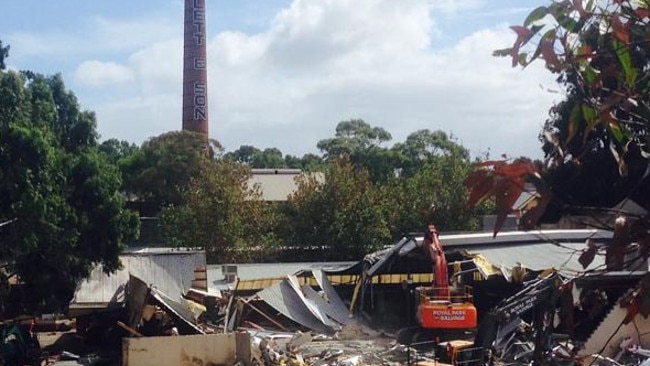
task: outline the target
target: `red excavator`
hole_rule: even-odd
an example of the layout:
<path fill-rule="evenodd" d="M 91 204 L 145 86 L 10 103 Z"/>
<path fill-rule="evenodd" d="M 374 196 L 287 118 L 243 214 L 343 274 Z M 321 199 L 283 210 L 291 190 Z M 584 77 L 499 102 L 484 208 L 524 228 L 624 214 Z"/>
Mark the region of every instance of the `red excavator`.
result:
<path fill-rule="evenodd" d="M 441 340 L 449 336 L 453 338 L 458 336 L 458 332 L 474 330 L 477 326 L 477 310 L 473 303 L 473 297 L 470 287 L 461 288 L 451 287 L 447 268 L 448 264 L 438 236 L 438 231 L 434 225 L 429 225 L 425 233 L 422 246 L 431 260 L 433 273 L 433 286 L 419 287 L 415 289 L 418 304 L 417 311 L 418 329 L 408 328 L 401 330 L 398 339 L 401 343 L 407 344 L 420 340 L 423 333 L 429 334 L 435 339 Z"/>
<path fill-rule="evenodd" d="M 451 288 L 447 268 L 448 264 L 438 236 L 437 228 L 433 225 L 429 225 L 424 235 L 423 248 L 429 256 L 432 262 L 434 279 L 431 287 L 418 287 L 419 299 L 419 305 L 417 311 L 417 317 L 422 327 L 428 329 L 474 329 L 477 325 L 477 311 L 474 305 L 471 291 L 468 287 L 458 288 Z"/>

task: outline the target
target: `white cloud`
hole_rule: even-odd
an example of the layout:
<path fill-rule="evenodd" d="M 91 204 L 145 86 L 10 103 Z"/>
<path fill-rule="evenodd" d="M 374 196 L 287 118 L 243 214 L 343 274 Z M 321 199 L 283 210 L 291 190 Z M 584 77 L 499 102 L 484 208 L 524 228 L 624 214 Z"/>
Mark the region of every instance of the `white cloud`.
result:
<path fill-rule="evenodd" d="M 127 50 L 142 47 L 146 47 L 152 43 L 170 39 L 175 37 L 182 36 L 182 23 L 174 23 L 173 21 L 182 21 L 182 16 L 175 19 L 147 16 L 141 16 L 135 19 L 123 20 L 108 19 L 101 17 L 97 17 L 88 21 L 87 27 L 94 30 L 94 42 L 100 42 L 102 48 L 116 50 Z M 93 45 L 96 49 L 97 44 Z"/>
<path fill-rule="evenodd" d="M 75 73 L 75 81 L 83 85 L 98 86 L 104 86 L 114 84 L 119 84 L 134 80 L 133 79 L 133 72 L 128 67 L 112 62 L 104 62 L 94 60 L 83 62 L 77 69 Z"/>
<path fill-rule="evenodd" d="M 254 35 L 236 31 L 223 32 L 208 39 L 211 135 L 231 151 L 247 143 L 259 148 L 276 147 L 286 153 L 297 155 L 316 151 L 316 141 L 333 136 L 336 124 L 343 119 L 361 118 L 392 133 L 395 142 L 402 141 L 408 134 L 424 128 L 451 132 L 476 155 L 490 149 L 493 154 L 540 156 L 537 135 L 555 96 L 544 91 L 537 85 L 554 86 L 553 79 L 539 64 L 525 70 L 511 69 L 509 60 L 491 57 L 492 49 L 505 47 L 513 41 L 513 36 L 504 25 L 466 35 L 451 48 L 437 49 L 433 40 L 439 35 L 438 14 L 478 8 L 483 2 L 476 1 L 310 0 L 294 0 L 290 6 L 278 13 L 266 31 Z M 124 64 L 131 72 L 135 96 L 129 94 L 129 100 L 102 100 L 88 107 L 97 110 L 100 132 L 105 138 L 116 137 L 138 142 L 168 130 L 180 129 L 181 70 L 182 40 L 175 37 L 170 39 L 160 39 L 132 53 Z"/>
<path fill-rule="evenodd" d="M 76 38 L 72 35 L 59 32 L 52 32 L 45 34 L 37 34 L 26 32 L 17 32 L 9 35 L 8 42 L 21 55 L 27 56 L 40 55 L 47 55 L 64 54 L 73 51 L 75 47 L 74 45 L 78 43 Z"/>
<path fill-rule="evenodd" d="M 447 14 L 455 14 L 460 12 L 479 8 L 485 5 L 483 0 L 430 0 L 430 4 L 431 8 L 435 11 L 440 11 Z"/>
<path fill-rule="evenodd" d="M 176 92 L 180 96 L 182 92 L 182 72 L 183 40 L 178 38 L 156 42 L 134 53 L 129 57 L 128 64 L 136 76 L 138 84 L 138 88 L 143 95 L 153 95 L 165 93 Z"/>
<path fill-rule="evenodd" d="M 429 9 L 425 1 L 396 2 L 392 1 L 368 0 L 362 1 L 338 0 L 311 1 L 295 0 L 290 7 L 279 13 L 266 35 L 270 38 L 264 60 L 273 67 L 280 69 L 303 70 L 309 73 L 313 73 L 342 65 L 347 68 L 358 66 L 368 63 L 376 64 L 399 58 L 403 58 L 426 49 L 431 43 L 430 35 L 433 30 L 433 20 L 429 15 Z M 380 59 L 368 59 L 369 55 Z"/>

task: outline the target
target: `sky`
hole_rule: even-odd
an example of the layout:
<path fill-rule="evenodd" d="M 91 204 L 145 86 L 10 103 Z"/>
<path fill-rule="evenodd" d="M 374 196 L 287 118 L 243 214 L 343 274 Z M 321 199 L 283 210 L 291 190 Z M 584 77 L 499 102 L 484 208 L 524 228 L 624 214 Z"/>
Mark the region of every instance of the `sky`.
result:
<path fill-rule="evenodd" d="M 563 99 L 553 78 L 540 61 L 524 69 L 511 67 L 510 59 L 492 57 L 492 51 L 512 45 L 516 35 L 507 27 L 522 23 L 529 11 L 551 0 L 206 0 L 210 137 L 219 141 L 228 152 L 247 144 L 262 149 L 276 147 L 286 154 L 299 156 L 319 152 L 316 145 L 319 140 L 334 137 L 337 122 L 359 118 L 373 126 L 385 128 L 392 136 L 386 147 L 405 140 L 408 135 L 422 129 L 446 131 L 475 156 L 542 158 L 538 135 L 553 103 Z M 181 129 L 183 21 L 183 0 L 27 0 L 15 1 L 3 0 L 0 40 L 11 47 L 8 68 L 62 75 L 67 87 L 75 93 L 83 110 L 95 111 L 101 140 L 115 138 L 138 144 L 163 133 Z"/>

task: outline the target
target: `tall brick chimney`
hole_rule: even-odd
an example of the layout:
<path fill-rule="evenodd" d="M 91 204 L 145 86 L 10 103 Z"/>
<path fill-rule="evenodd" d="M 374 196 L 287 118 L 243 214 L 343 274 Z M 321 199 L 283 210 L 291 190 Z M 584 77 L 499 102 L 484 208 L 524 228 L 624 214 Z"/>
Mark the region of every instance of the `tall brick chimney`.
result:
<path fill-rule="evenodd" d="M 207 138 L 209 125 L 208 112 L 207 73 L 206 40 L 206 23 L 205 0 L 185 0 L 184 9 L 184 47 L 183 70 L 183 94 L 182 117 L 182 129 L 192 131 L 204 133 Z"/>

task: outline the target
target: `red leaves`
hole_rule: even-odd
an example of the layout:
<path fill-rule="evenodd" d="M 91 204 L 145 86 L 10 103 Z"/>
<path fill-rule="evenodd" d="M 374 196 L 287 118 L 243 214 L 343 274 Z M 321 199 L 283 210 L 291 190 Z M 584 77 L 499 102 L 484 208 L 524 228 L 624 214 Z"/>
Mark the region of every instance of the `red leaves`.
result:
<path fill-rule="evenodd" d="M 517 34 L 517 38 L 511 50 L 512 63 L 512 67 L 516 67 L 519 62 L 519 51 L 522 45 L 528 42 L 534 34 L 532 30 L 526 27 L 522 26 L 511 26 L 510 28 Z"/>
<path fill-rule="evenodd" d="M 465 180 L 465 186 L 471 185 L 471 190 L 469 200 L 471 206 L 473 207 L 484 199 L 491 193 L 492 185 L 493 185 L 492 178 L 489 174 L 488 170 L 484 169 L 478 169 L 471 173 Z"/>
<path fill-rule="evenodd" d="M 553 196 L 550 192 L 538 192 L 539 196 L 538 200 L 536 205 L 524 213 L 520 220 L 520 225 L 523 229 L 528 230 L 533 229 L 537 224 L 541 218 L 545 211 L 548 205 L 551 201 Z"/>
<path fill-rule="evenodd" d="M 533 33 L 529 28 L 522 26 L 511 26 L 510 28 L 517 33 L 518 39 L 516 43 L 524 43 L 530 39 L 532 37 Z"/>
<path fill-rule="evenodd" d="M 583 1 L 581 0 L 573 0 L 573 5 L 574 9 L 578 11 L 579 14 L 581 19 L 583 19 L 588 18 L 591 14 L 586 11 L 583 6 Z"/>
<path fill-rule="evenodd" d="M 561 63 L 554 49 L 554 45 L 555 37 L 548 37 L 550 38 L 545 37 L 545 38 L 541 40 L 539 47 L 541 51 L 542 57 L 545 60 L 547 68 L 553 71 L 558 71 L 561 67 Z"/>
<path fill-rule="evenodd" d="M 648 252 L 648 248 L 650 236 L 648 232 L 648 222 L 645 220 L 634 220 L 630 225 L 627 221 L 623 222 L 617 219 L 614 234 L 614 241 L 613 245 L 619 246 L 623 245 L 627 246 L 630 242 L 635 242 L 639 244 L 637 256 L 643 258 L 647 258 Z M 647 318 L 650 314 L 650 273 L 646 273 L 641 279 L 635 289 L 627 294 L 621 301 L 621 305 L 627 309 L 627 314 L 624 323 L 628 323 L 634 320 L 638 313 Z M 618 254 L 617 250 L 614 255 Z"/>
<path fill-rule="evenodd" d="M 494 231 L 495 236 L 501 228 L 508 214 L 512 211 L 512 207 L 523 191 L 523 189 L 526 179 L 532 176 L 538 176 L 537 170 L 532 163 L 524 161 L 509 163 L 505 161 L 487 161 L 478 165 L 476 170 L 471 173 L 465 180 L 465 184 L 470 190 L 470 206 L 473 207 L 480 202 L 490 197 L 494 198 L 496 207 L 497 215 Z M 536 213 L 535 218 L 542 214 Z"/>
<path fill-rule="evenodd" d="M 650 9 L 646 8 L 642 8 L 640 7 L 635 10 L 635 14 L 640 21 L 645 21 L 645 20 L 650 18 Z"/>
<path fill-rule="evenodd" d="M 614 16 L 611 23 L 614 34 L 616 38 L 627 45 L 629 44 L 630 40 L 630 23 L 623 23 L 620 17 Z"/>

